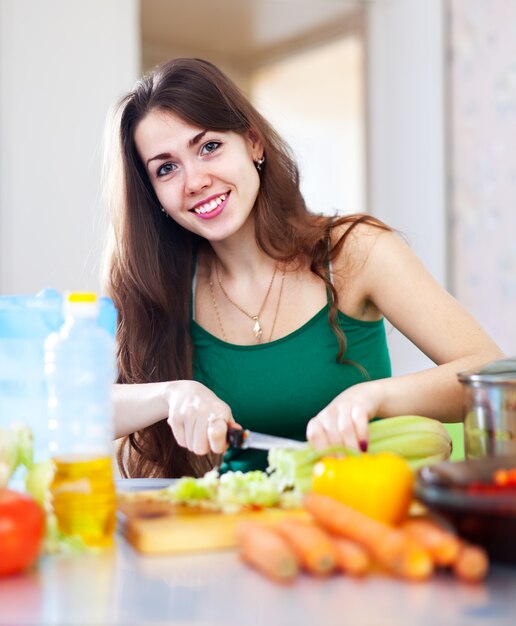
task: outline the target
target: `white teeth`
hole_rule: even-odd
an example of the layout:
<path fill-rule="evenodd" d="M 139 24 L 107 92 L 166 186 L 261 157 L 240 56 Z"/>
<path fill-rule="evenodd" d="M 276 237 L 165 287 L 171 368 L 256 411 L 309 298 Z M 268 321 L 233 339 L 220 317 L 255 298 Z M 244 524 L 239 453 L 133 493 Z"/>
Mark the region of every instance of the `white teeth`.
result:
<path fill-rule="evenodd" d="M 226 194 L 222 194 L 222 195 L 215 199 L 200 206 L 195 208 L 194 212 L 198 214 L 203 214 L 208 213 L 212 211 L 220 205 L 226 198 Z"/>

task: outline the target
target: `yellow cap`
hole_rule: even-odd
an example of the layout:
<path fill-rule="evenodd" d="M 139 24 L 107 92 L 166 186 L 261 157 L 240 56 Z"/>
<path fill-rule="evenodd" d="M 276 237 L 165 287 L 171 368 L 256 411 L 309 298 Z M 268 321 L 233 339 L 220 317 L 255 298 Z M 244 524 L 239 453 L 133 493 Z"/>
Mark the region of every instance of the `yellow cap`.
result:
<path fill-rule="evenodd" d="M 66 299 L 68 302 L 79 303 L 95 303 L 97 300 L 97 295 L 92 292 L 72 292 L 67 295 Z"/>

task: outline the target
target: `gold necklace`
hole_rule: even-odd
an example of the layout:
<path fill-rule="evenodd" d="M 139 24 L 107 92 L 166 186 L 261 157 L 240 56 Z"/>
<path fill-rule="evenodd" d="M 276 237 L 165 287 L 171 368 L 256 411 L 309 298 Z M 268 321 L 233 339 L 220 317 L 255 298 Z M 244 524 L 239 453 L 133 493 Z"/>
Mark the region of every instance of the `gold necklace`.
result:
<path fill-rule="evenodd" d="M 256 315 L 253 315 L 244 309 L 239 305 L 233 301 L 224 288 L 220 279 L 217 264 L 215 270 L 216 275 L 219 286 L 223 294 L 228 301 L 245 315 L 254 321 L 253 330 L 255 335 L 256 343 L 261 343 L 263 328 L 259 318 L 260 318 L 271 290 L 277 271 L 277 265 L 276 265 L 260 309 Z M 209 286 L 212 300 L 223 339 L 227 342 L 227 339 L 222 322 L 220 311 L 218 307 L 214 292 L 213 284 L 213 280 L 210 276 Z M 285 273 L 283 272 L 278 301 L 269 340 L 270 341 L 273 333 L 279 308 L 279 302 L 281 298 Z"/>
<path fill-rule="evenodd" d="M 281 280 L 280 286 L 277 303 L 274 317 L 268 341 L 270 342 L 272 338 L 275 327 L 276 321 L 278 314 L 280 304 L 285 276 L 285 270 L 283 270 Z"/>

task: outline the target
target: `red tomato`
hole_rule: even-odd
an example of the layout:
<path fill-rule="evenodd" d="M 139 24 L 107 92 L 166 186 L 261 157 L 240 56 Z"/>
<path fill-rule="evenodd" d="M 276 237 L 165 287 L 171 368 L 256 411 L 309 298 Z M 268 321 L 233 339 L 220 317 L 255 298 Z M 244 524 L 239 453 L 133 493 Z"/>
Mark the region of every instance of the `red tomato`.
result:
<path fill-rule="evenodd" d="M 44 534 L 45 518 L 43 510 L 33 499 L 26 495 L 9 489 L 0 489 L 0 576 L 18 573 L 28 568 L 38 556 Z"/>

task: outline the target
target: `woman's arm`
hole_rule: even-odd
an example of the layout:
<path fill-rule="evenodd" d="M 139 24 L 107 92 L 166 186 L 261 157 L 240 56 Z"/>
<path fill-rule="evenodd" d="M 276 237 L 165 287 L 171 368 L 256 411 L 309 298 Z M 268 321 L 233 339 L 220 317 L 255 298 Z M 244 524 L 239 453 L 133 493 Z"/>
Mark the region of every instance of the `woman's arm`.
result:
<path fill-rule="evenodd" d="M 463 369 L 479 366 L 491 360 L 503 357 L 503 353 L 472 316 L 445 290 L 436 281 L 416 256 L 397 234 L 388 231 L 377 237 L 366 258 L 362 272 L 363 284 L 366 288 L 365 298 L 373 303 L 384 317 L 438 366 L 422 372 L 390 379 L 389 384 L 383 384 L 379 416 L 384 417 L 410 412 L 436 417 L 444 421 L 459 421 L 461 417 L 462 390 L 456 376 L 457 372 Z"/>
<path fill-rule="evenodd" d="M 367 421 L 374 416 L 385 417 L 406 414 L 419 414 L 450 422 L 461 420 L 462 390 L 456 376 L 458 371 L 483 364 L 491 360 L 503 357 L 503 353 L 467 311 L 447 292 L 435 280 L 410 249 L 397 234 L 361 226 L 349 239 L 349 248 L 341 253 L 336 263 L 337 277 L 336 283 L 342 308 L 353 315 L 362 310 L 372 310 L 382 315 L 437 365 L 421 372 L 358 384 L 343 392 L 311 421 L 307 430 L 308 437 L 318 446 L 344 441 L 354 447 L 367 438 Z M 355 268 L 350 277 L 349 267 Z M 346 310 L 347 303 L 353 311 Z M 349 278 L 344 278 L 347 269 Z"/>
<path fill-rule="evenodd" d="M 227 424 L 235 424 L 229 406 L 221 400 L 209 389 L 196 381 L 180 380 L 175 381 L 140 384 L 115 384 L 113 389 L 114 411 L 115 439 L 122 437 L 151 425 L 166 418 L 178 444 L 198 454 L 206 454 L 211 450 L 217 453 L 223 453 L 226 447 Z"/>
<path fill-rule="evenodd" d="M 113 384 L 114 420 L 115 439 L 122 437 L 142 429 L 168 417 L 168 404 L 167 399 L 169 382 L 159 382 L 157 383 L 135 384 Z"/>

